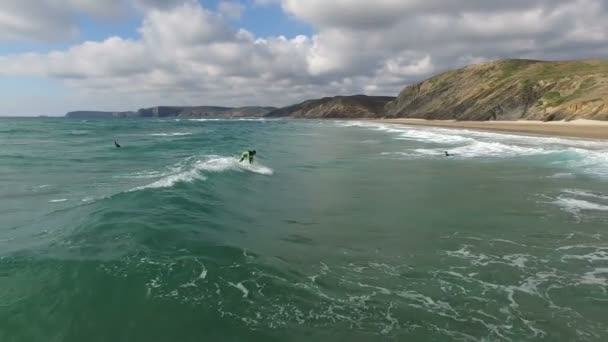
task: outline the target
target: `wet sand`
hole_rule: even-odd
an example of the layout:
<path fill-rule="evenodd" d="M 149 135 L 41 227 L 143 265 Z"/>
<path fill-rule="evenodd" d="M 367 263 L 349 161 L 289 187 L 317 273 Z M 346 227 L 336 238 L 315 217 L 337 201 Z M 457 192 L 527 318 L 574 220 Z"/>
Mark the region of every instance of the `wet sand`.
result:
<path fill-rule="evenodd" d="M 474 121 L 434 120 L 412 119 L 380 119 L 372 121 L 383 123 L 388 123 L 409 125 L 416 126 L 428 126 L 448 128 L 468 129 L 499 132 L 506 132 L 520 134 L 526 134 L 556 136 L 585 138 L 588 139 L 608 139 L 608 122 L 588 120 L 563 121 L 551 122 L 529 121 L 486 121 L 488 122 Z"/>

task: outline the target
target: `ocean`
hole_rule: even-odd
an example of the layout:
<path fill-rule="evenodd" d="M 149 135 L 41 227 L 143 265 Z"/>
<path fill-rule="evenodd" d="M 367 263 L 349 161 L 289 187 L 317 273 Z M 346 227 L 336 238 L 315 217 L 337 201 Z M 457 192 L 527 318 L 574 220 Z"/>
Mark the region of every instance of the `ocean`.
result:
<path fill-rule="evenodd" d="M 354 121 L 133 119 L 95 120 L 49 119 L 0 119 L 0 341 L 145 341 L 498 341 L 608 341 L 608 142 L 391 125 Z M 235 157 L 250 149 L 258 150 L 254 164 L 239 163 Z M 113 148 L 116 139 L 123 148 Z"/>

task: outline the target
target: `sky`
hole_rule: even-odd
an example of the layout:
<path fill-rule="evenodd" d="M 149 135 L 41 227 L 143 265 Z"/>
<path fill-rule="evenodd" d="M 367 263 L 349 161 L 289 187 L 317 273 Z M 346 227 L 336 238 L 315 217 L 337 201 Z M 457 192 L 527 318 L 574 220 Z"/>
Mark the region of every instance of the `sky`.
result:
<path fill-rule="evenodd" d="M 97 110 L 120 111 L 160 105 L 218 105 L 229 106 L 262 105 L 282 106 L 324 96 L 360 94 L 396 96 L 402 88 L 440 72 L 474 63 L 505 58 L 523 58 L 553 60 L 608 58 L 608 0 L 206 0 L 0 0 L 0 116 L 62 115 L 71 110 Z"/>

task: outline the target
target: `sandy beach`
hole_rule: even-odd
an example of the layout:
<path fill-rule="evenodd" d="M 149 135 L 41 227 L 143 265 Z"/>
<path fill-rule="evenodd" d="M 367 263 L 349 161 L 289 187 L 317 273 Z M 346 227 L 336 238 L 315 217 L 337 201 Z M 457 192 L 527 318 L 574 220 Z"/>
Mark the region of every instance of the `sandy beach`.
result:
<path fill-rule="evenodd" d="M 608 122 L 588 120 L 576 120 L 567 122 L 563 121 L 548 122 L 532 121 L 489 121 L 485 122 L 477 121 L 432 120 L 414 119 L 380 119 L 373 121 L 384 123 L 389 123 L 409 125 L 416 125 L 449 128 L 470 129 L 487 131 L 510 132 L 508 133 L 574 137 L 592 139 L 608 139 Z"/>

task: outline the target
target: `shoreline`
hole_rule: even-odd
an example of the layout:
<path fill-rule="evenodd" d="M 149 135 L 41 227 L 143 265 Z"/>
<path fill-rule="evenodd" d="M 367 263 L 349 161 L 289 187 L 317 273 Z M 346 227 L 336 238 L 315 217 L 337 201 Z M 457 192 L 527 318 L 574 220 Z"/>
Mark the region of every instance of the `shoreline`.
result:
<path fill-rule="evenodd" d="M 525 135 L 533 135 L 565 137 L 591 139 L 608 140 L 608 122 L 588 120 L 560 121 L 551 122 L 531 121 L 466 121 L 444 120 L 432 120 L 416 119 L 398 118 L 396 119 L 371 119 L 372 122 L 417 126 L 422 126 L 457 129 L 469 129 L 483 131 L 509 133 Z"/>

